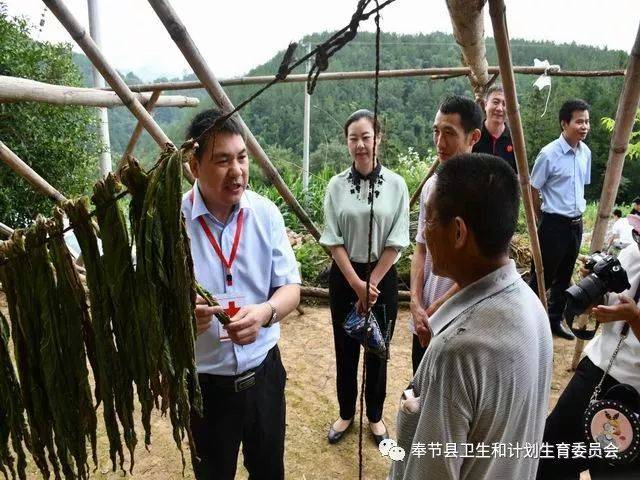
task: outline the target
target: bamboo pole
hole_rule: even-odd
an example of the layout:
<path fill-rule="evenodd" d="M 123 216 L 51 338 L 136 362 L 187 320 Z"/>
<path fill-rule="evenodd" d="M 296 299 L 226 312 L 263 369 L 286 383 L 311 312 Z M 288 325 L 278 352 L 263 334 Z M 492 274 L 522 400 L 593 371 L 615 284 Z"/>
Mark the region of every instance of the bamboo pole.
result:
<path fill-rule="evenodd" d="M 524 135 L 518 105 L 514 73 L 512 69 L 512 63 L 506 19 L 506 11 L 504 0 L 489 0 L 489 8 L 499 62 L 506 103 L 506 108 L 514 146 L 517 170 L 524 204 L 528 234 L 530 239 L 533 261 L 535 266 L 540 300 L 547 310 L 546 292 L 544 280 L 544 272 L 539 240 L 537 233 L 528 168 Z"/>
<path fill-rule="evenodd" d="M 486 0 L 446 0 L 453 28 L 453 34 L 461 50 L 464 63 L 470 67 L 469 79 L 477 102 L 483 98 L 485 87 L 489 80 L 488 65 L 485 46 L 483 10 Z"/>
<path fill-rule="evenodd" d="M 123 102 L 115 92 L 107 91 L 101 89 L 65 86 L 55 85 L 18 77 L 0 76 L 0 103 L 8 103 L 28 101 L 58 105 L 69 105 L 93 107 L 111 107 L 122 106 Z M 157 106 L 174 107 L 196 107 L 200 101 L 196 98 L 177 95 L 160 97 L 157 101 Z M 146 93 L 135 93 L 135 97 L 142 104 L 148 103 L 153 95 Z"/>
<path fill-rule="evenodd" d="M 409 209 L 411 209 L 419 198 L 420 198 L 422 190 L 424 186 L 430 177 L 433 176 L 439 165 L 439 161 L 435 160 L 430 167 L 425 176 L 416 190 L 411 197 L 410 202 Z"/>
<path fill-rule="evenodd" d="M 594 228 L 590 246 L 591 251 L 599 250 L 604 243 L 604 239 L 608 222 L 617 194 L 622 174 L 626 152 L 627 152 L 636 114 L 640 103 L 640 26 L 633 47 L 629 56 L 628 67 L 619 101 L 615 119 L 615 124 L 610 145 L 609 154 L 603 186 L 599 204 L 598 214 Z"/>
<path fill-rule="evenodd" d="M 602 250 L 610 213 L 614 205 L 618 191 L 630 138 L 635 120 L 635 116 L 640 104 L 640 25 L 629 57 L 628 64 L 616 114 L 614 130 L 611 140 L 608 159 L 598 211 L 590 245 L 590 251 Z M 586 342 L 579 339 L 576 343 L 572 365 L 572 369 L 576 369 Z"/>
<path fill-rule="evenodd" d="M 0 142 L 0 159 L 15 172 L 22 177 L 38 191 L 55 202 L 60 203 L 66 200 L 64 196 L 44 179 L 5 145 L 1 140 Z"/>
<path fill-rule="evenodd" d="M 325 288 L 306 286 L 302 285 L 301 288 L 301 296 L 303 297 L 310 298 L 329 299 L 329 291 Z M 404 302 L 409 302 L 411 297 L 410 292 L 405 290 L 398 290 L 398 300 Z"/>
<path fill-rule="evenodd" d="M 120 160 L 116 169 L 116 173 L 123 166 L 128 156 L 132 154 L 135 147 L 143 131 L 144 127 L 139 120 L 133 132 L 122 156 Z M 156 104 L 157 101 L 161 94 L 161 90 L 157 90 L 152 93 L 151 97 L 145 107 L 145 108 L 150 114 Z"/>
<path fill-rule="evenodd" d="M 433 79 L 444 79 L 471 74 L 471 69 L 467 67 L 434 67 L 436 68 L 381 70 L 379 76 L 383 79 L 388 78 L 429 77 Z M 574 71 L 566 71 L 551 69 L 547 71 L 544 67 L 522 66 L 513 67 L 514 73 L 528 75 L 540 75 L 546 72 L 549 76 L 576 77 L 601 77 L 624 76 L 626 70 Z M 132 91 L 137 92 L 160 90 L 166 91 L 196 89 L 204 88 L 203 83 L 197 80 L 191 81 L 163 82 L 151 84 L 134 84 L 128 86 Z M 350 80 L 371 79 L 375 77 L 375 71 L 356 71 L 352 72 L 335 72 L 321 73 L 317 81 L 329 81 Z M 264 76 L 252 76 L 218 80 L 222 87 L 266 84 L 274 80 L 275 76 L 268 75 Z M 290 74 L 280 83 L 299 83 L 307 81 L 307 74 Z M 490 66 L 487 70 L 489 74 L 499 73 L 499 66 Z"/>
<path fill-rule="evenodd" d="M 110 66 L 105 57 L 85 29 L 75 18 L 61 0 L 43 0 L 43 2 L 58 19 L 94 65 L 117 94 L 125 105 L 143 125 L 159 146 L 163 148 L 168 144 L 173 144 L 118 74 L 114 68 Z M 183 163 L 183 170 L 187 179 L 193 184 L 194 178 L 187 163 Z"/>
<path fill-rule="evenodd" d="M 200 81 L 202 82 L 210 96 L 219 108 L 226 112 L 232 111 L 234 107 L 220 84 L 200 53 L 184 25 L 168 1 L 164 0 L 148 0 L 152 7 Z M 320 235 L 318 229 L 288 188 L 277 170 L 273 165 L 252 133 L 239 115 L 237 115 L 246 133 L 248 150 L 266 175 L 268 179 L 276 188 L 282 197 L 309 232 L 319 241 Z"/>
<path fill-rule="evenodd" d="M 3 238 L 8 238 L 13 234 L 14 230 L 10 227 L 0 222 L 0 236 L 5 237 Z"/>

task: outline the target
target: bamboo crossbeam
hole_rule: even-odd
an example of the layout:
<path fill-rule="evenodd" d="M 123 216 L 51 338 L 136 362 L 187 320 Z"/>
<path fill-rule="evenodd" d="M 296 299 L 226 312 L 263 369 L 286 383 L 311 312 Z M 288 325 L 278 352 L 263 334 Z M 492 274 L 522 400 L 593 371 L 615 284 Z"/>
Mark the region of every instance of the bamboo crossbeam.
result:
<path fill-rule="evenodd" d="M 432 163 L 424 178 L 413 194 L 410 199 L 410 203 L 409 207 L 410 211 L 418 199 L 419 199 L 423 188 L 425 184 L 428 180 L 436 171 L 439 164 L 438 159 Z"/>
<path fill-rule="evenodd" d="M 625 155 L 628 149 L 630 137 L 632 132 L 636 113 L 640 105 L 640 25 L 630 54 L 623 86 L 619 100 L 614 129 L 610 144 L 609 155 L 595 224 L 590 244 L 590 251 L 602 250 L 610 214 L 613 208 L 619 187 L 624 165 Z M 578 339 L 576 343 L 572 365 L 572 370 L 576 368 L 581 356 L 585 342 Z"/>
<path fill-rule="evenodd" d="M 6 238 L 8 238 L 12 235 L 14 230 L 10 227 L 1 222 L 0 223 L 0 236 Z"/>
<path fill-rule="evenodd" d="M 155 121 L 138 100 L 134 94 L 121 78 L 116 71 L 108 62 L 96 44 L 85 29 L 77 20 L 61 0 L 43 0 L 43 2 L 56 17 L 107 82 L 117 94 L 125 105 L 142 124 L 159 146 L 163 148 L 168 144 L 173 144 Z M 186 162 L 182 167 L 186 177 L 193 184 L 194 179 Z"/>
<path fill-rule="evenodd" d="M 418 77 L 451 78 L 457 76 L 470 75 L 471 69 L 467 67 L 439 67 L 435 68 L 385 70 L 379 71 L 380 79 L 391 78 Z M 141 92 L 159 90 L 168 91 L 205 88 L 200 80 L 187 81 L 163 82 L 149 84 L 134 84 L 128 86 L 132 91 Z M 601 77 L 624 76 L 626 70 L 574 71 L 568 71 L 549 69 L 546 73 L 551 76 L 576 77 Z M 374 71 L 356 71 L 352 72 L 335 72 L 321 73 L 317 81 L 330 81 L 372 79 L 376 76 Z M 222 87 L 266 84 L 274 80 L 275 76 L 267 75 L 263 76 L 252 76 L 218 80 Z M 514 73 L 528 75 L 541 75 L 547 70 L 541 67 L 525 66 L 514 66 Z M 307 81 L 307 74 L 291 74 L 280 83 L 301 83 Z M 490 66 L 487 70 L 489 74 L 499 73 L 499 66 Z"/>
<path fill-rule="evenodd" d="M 537 233 L 528 166 L 524 134 L 518 105 L 514 73 L 512 67 L 512 62 L 506 20 L 506 11 L 504 0 L 489 0 L 489 7 L 500 68 L 500 73 L 505 95 L 507 114 L 511 131 L 518 174 L 524 205 L 528 233 L 530 240 L 533 260 L 535 265 L 540 301 L 547 310 L 547 304 L 543 265 L 539 240 Z"/>
<path fill-rule="evenodd" d="M 142 122 L 138 121 L 122 156 L 115 171 L 118 171 L 124 164 L 128 156 L 132 154 L 135 147 L 141 135 L 144 128 Z M 151 97 L 145 107 L 147 111 L 151 114 L 151 112 L 155 106 L 158 99 L 160 98 L 161 92 L 160 90 L 157 90 L 152 93 Z"/>
<path fill-rule="evenodd" d="M 12 151 L 0 140 L 0 159 L 15 172 L 22 177 L 38 191 L 59 204 L 67 199 Z"/>
<path fill-rule="evenodd" d="M 0 103 L 8 103 L 28 101 L 58 105 L 70 105 L 92 107 L 113 107 L 122 106 L 123 102 L 115 92 L 98 89 L 55 85 L 22 78 L 6 76 L 0 76 Z M 156 105 L 166 107 L 196 107 L 199 103 L 198 98 L 177 95 L 172 96 L 164 96 L 157 99 Z M 133 94 L 142 105 L 148 103 L 153 94 L 143 93 Z"/>
<path fill-rule="evenodd" d="M 477 102 L 483 98 L 485 86 L 489 81 L 488 63 L 486 57 L 483 10 L 486 0 L 446 0 L 453 28 L 453 34 L 462 52 L 463 61 L 470 69 L 469 79 Z"/>
<path fill-rule="evenodd" d="M 233 105 L 215 76 L 200 53 L 184 25 L 168 1 L 164 0 L 149 0 L 150 4 L 158 16 L 198 78 L 204 85 L 209 95 L 219 108 L 225 112 L 233 111 Z M 306 212 L 295 198 L 270 160 L 252 133 L 238 114 L 238 118 L 246 132 L 248 149 L 254 159 L 291 209 L 301 222 L 314 237 L 319 240 L 320 232 Z"/>
<path fill-rule="evenodd" d="M 306 286 L 302 285 L 301 288 L 301 296 L 305 298 L 310 298 L 329 299 L 329 291 L 325 288 Z M 409 302 L 411 297 L 409 291 L 399 290 L 398 293 L 398 300 L 402 302 Z"/>

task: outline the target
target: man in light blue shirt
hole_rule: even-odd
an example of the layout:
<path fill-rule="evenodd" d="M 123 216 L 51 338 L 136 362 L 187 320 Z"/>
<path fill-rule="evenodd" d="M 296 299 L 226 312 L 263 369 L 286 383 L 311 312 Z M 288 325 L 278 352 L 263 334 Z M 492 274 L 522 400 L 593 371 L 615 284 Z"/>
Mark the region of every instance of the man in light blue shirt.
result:
<path fill-rule="evenodd" d="M 584 186 L 591 182 L 591 151 L 583 141 L 590 129 L 589 118 L 589 105 L 581 100 L 569 100 L 564 103 L 559 112 L 559 120 L 562 130 L 560 137 L 544 147 L 536 159 L 531 175 L 532 196 L 537 217 L 539 220 L 538 231 L 543 262 L 545 286 L 550 290 L 548 310 L 552 333 L 556 336 L 570 340 L 575 338 L 562 322 L 562 316 L 566 302 L 565 291 L 568 287 L 582 240 L 582 215 L 585 210 Z M 534 266 L 532 261 L 530 286 L 538 294 L 537 280 Z M 543 199 L 540 207 L 540 195 Z"/>
<path fill-rule="evenodd" d="M 244 464 L 251 478 L 284 479 L 285 398 L 284 391 L 286 376 L 277 345 L 280 329 L 277 322 L 297 307 L 300 296 L 300 278 L 294 254 L 287 237 L 283 217 L 274 203 L 247 189 L 249 165 L 243 125 L 234 116 L 215 125 L 221 114 L 217 110 L 208 110 L 196 115 L 189 128 L 187 138 L 197 139 L 199 146 L 189 164 L 196 180 L 192 190 L 184 194 L 182 206 L 197 281 L 218 299 L 222 306 L 210 307 L 198 296 L 196 311 L 197 326 L 196 359 L 204 406 L 203 418 L 192 415 L 191 424 L 199 460 L 193 463 L 197 479 L 231 479 L 235 477 L 239 446 L 243 445 Z M 213 315 L 224 310 L 229 314 L 232 323 L 223 327 Z"/>

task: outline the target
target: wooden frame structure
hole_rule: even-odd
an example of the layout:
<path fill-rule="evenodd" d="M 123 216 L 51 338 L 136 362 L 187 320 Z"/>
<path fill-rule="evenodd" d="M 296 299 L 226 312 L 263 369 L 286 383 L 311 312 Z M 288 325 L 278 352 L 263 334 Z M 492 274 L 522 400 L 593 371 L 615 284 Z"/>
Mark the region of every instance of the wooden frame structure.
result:
<path fill-rule="evenodd" d="M 114 92 L 97 89 L 54 85 L 22 78 L 5 76 L 0 76 L 0 103 L 9 103 L 26 101 L 37 102 L 43 102 L 55 105 L 71 105 L 93 107 L 111 107 L 122 106 L 123 102 Z M 200 103 L 197 98 L 175 95 L 170 96 L 159 96 L 156 100 L 155 105 L 165 107 L 195 107 Z M 141 104 L 149 103 L 154 94 L 142 93 L 136 93 L 135 96 Z"/>
<path fill-rule="evenodd" d="M 533 67 L 513 67 L 510 54 L 504 0 L 489 0 L 491 17 L 499 58 L 499 67 L 489 67 L 486 60 L 482 12 L 487 0 L 446 0 L 454 28 L 454 35 L 461 49 L 467 67 L 380 71 L 380 78 L 416 76 L 429 76 L 433 79 L 451 78 L 464 75 L 469 77 L 477 99 L 498 74 L 502 75 L 508 107 L 508 115 L 512 127 L 519 178 L 525 206 L 528 232 L 538 275 L 543 275 L 540 251 L 533 214 L 529 177 L 524 140 L 515 91 L 514 73 L 578 76 L 626 76 L 625 87 L 621 95 L 610 155 L 592 246 L 606 226 L 606 221 L 617 192 L 633 120 L 629 123 L 629 114 L 633 119 L 640 94 L 640 83 L 637 70 L 640 30 L 630 58 L 630 70 L 564 72 Z M 267 76 L 218 81 L 202 57 L 186 29 L 167 0 L 148 0 L 152 7 L 198 77 L 199 82 L 167 82 L 151 85 L 126 85 L 107 61 L 86 31 L 67 9 L 62 0 L 43 0 L 44 4 L 51 10 L 107 81 L 110 87 L 139 120 L 127 148 L 127 153 L 131 152 L 144 127 L 160 147 L 172 142 L 149 114 L 154 104 L 160 100 L 160 91 L 194 88 L 205 88 L 216 104 L 226 112 L 234 108 L 222 87 L 229 85 L 246 85 L 271 81 L 275 77 Z M 255 159 L 296 215 L 317 240 L 320 235 L 318 229 L 294 197 L 244 122 L 248 135 L 248 146 Z M 60 200 L 58 192 L 22 162 L 4 145 L 0 143 L 0 159 L 13 166 L 14 170 L 28 180 L 37 189 L 56 201 Z M 336 72 L 320 74 L 319 80 L 335 80 L 371 78 L 374 72 Z M 153 91 L 146 109 L 134 92 Z M 306 75 L 290 75 L 283 82 L 306 81 Z M 544 282 L 539 280 L 541 298 L 545 303 Z M 186 164 L 186 176 L 193 180 Z M 415 202 L 418 196 L 417 191 L 411 199 Z"/>
<path fill-rule="evenodd" d="M 461 76 L 470 76 L 472 72 L 469 67 L 434 67 L 430 68 L 381 70 L 378 77 L 384 79 L 393 78 L 428 77 L 433 80 L 453 78 Z M 594 71 L 588 70 L 579 71 L 571 70 L 559 70 L 555 68 L 547 68 L 528 66 L 513 66 L 514 73 L 526 75 L 537 75 L 546 74 L 550 76 L 569 77 L 603 77 L 624 76 L 626 71 L 622 69 L 612 70 L 598 70 Z M 197 80 L 183 81 L 161 82 L 148 84 L 133 84 L 128 86 L 132 91 L 139 92 L 183 90 L 204 88 L 203 82 Z M 321 73 L 318 77 L 318 81 L 334 81 L 372 79 L 376 76 L 374 71 L 351 71 L 349 72 L 329 72 Z M 272 75 L 263 75 L 223 79 L 218 80 L 222 87 L 236 86 L 259 85 L 272 82 L 276 77 Z M 307 74 L 290 74 L 279 83 L 307 83 Z M 488 73 L 492 75 L 499 74 L 500 70 L 498 66 L 488 66 Z M 103 90 L 112 90 L 109 86 Z"/>

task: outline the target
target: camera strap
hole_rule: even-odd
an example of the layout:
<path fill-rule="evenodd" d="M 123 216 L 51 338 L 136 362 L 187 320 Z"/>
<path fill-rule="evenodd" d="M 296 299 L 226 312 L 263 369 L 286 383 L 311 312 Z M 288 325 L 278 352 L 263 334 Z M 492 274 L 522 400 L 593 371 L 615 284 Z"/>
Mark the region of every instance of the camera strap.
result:
<path fill-rule="evenodd" d="M 629 328 L 629 324 L 625 322 L 620 334 L 620 338 L 616 347 L 612 355 L 608 365 L 600 381 L 595 388 L 593 393 L 590 399 L 589 404 L 596 402 L 601 391 L 601 388 L 604 381 L 609 372 L 618 353 L 622 343 L 628 334 Z M 638 301 L 640 298 L 640 283 L 634 296 L 634 302 L 637 306 Z"/>
<path fill-rule="evenodd" d="M 583 417 L 583 424 L 585 437 L 590 444 L 599 444 L 605 451 L 605 457 L 608 464 L 614 467 L 632 462 L 640 452 L 640 396 L 634 387 L 626 384 L 618 383 L 609 389 L 604 395 L 602 399 L 598 399 L 604 381 L 609 372 L 625 338 L 628 336 L 629 325 L 626 321 L 620 333 L 620 338 L 607 367 L 599 383 L 595 388 Z M 636 306 L 640 295 L 640 284 L 634 297 L 634 302 Z"/>

